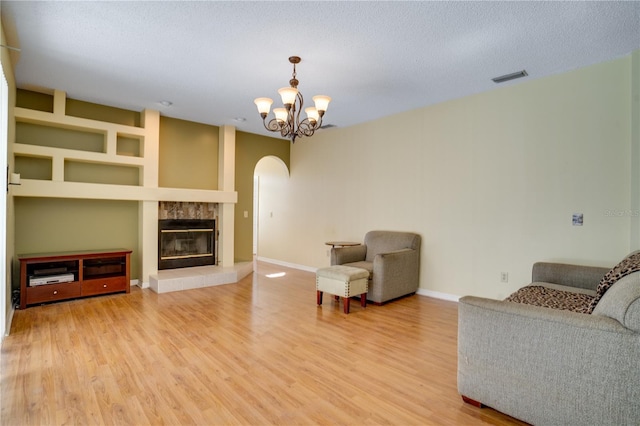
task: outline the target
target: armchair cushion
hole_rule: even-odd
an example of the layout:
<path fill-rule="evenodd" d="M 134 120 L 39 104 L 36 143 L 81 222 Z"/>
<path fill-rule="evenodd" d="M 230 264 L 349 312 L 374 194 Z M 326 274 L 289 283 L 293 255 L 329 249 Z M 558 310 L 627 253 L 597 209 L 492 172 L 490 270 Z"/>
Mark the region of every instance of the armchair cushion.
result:
<path fill-rule="evenodd" d="M 368 271 L 369 273 L 369 277 L 367 278 L 371 279 L 372 278 L 373 270 L 373 262 L 362 261 L 359 261 L 355 262 L 349 262 L 344 265 L 363 269 Z"/>
<path fill-rule="evenodd" d="M 333 248 L 331 251 L 331 265 L 341 265 L 354 262 L 365 261 L 367 249 L 367 247 L 363 245 L 356 246 L 349 246 L 338 248 Z"/>

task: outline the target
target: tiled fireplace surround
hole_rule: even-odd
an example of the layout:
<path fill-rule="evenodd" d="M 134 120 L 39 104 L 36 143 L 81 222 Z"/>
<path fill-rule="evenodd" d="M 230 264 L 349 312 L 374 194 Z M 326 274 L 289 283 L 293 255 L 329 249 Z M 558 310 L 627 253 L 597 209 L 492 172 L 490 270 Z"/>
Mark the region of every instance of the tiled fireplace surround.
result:
<path fill-rule="evenodd" d="M 150 276 L 149 285 L 151 289 L 157 293 L 162 293 L 199 288 L 223 284 L 235 283 L 253 271 L 252 262 L 235 263 L 233 267 L 224 267 L 216 265 L 161 270 Z M 158 215 L 159 220 L 168 219 L 212 219 L 218 221 L 218 213 L 219 207 L 218 203 L 186 202 L 170 202 L 160 201 Z M 216 254 L 219 236 L 217 231 L 215 237 Z"/>

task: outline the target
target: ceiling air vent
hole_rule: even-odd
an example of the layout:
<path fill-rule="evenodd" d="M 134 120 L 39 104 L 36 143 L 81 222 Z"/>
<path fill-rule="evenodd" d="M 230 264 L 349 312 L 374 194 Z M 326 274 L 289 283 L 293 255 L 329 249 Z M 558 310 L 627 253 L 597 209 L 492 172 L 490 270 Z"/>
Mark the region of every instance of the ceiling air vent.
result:
<path fill-rule="evenodd" d="M 528 74 L 525 70 L 521 70 L 523 71 L 520 71 L 505 75 L 497 77 L 492 79 L 493 82 L 498 83 L 502 83 L 511 80 L 523 77 L 528 76 Z"/>

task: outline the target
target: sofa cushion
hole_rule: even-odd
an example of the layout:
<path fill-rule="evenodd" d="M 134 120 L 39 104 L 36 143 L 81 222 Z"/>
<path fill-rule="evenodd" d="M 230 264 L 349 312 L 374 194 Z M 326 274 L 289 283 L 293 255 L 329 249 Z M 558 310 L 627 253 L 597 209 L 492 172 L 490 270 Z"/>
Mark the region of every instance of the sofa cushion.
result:
<path fill-rule="evenodd" d="M 606 292 L 621 278 L 635 272 L 640 271 L 640 251 L 635 251 L 629 255 L 607 273 L 605 275 L 602 279 L 596 290 L 596 296 L 590 305 L 587 313 L 592 313 L 597 304 Z"/>
<path fill-rule="evenodd" d="M 569 291 L 571 292 L 585 294 L 590 296 L 595 297 L 597 291 L 586 288 L 576 287 L 571 287 L 564 285 L 554 283 L 544 282 L 533 282 L 529 285 L 536 285 L 562 291 Z"/>
<path fill-rule="evenodd" d="M 594 296 L 580 292 L 576 292 L 560 290 L 541 285 L 529 285 L 518 290 L 504 300 L 511 302 L 527 304 L 560 310 L 565 310 L 580 313 L 586 313 Z"/>
<path fill-rule="evenodd" d="M 636 332 L 640 332 L 640 272 L 635 272 L 620 279 L 613 285 L 609 289 L 602 297 L 592 312 L 593 315 L 603 315 L 615 319 L 624 326 Z"/>

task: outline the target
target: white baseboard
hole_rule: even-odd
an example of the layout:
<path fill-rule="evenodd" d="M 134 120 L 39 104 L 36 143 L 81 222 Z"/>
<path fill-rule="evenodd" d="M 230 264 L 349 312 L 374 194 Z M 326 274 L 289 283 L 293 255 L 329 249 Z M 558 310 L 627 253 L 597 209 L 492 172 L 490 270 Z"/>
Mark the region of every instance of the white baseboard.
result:
<path fill-rule="evenodd" d="M 256 260 L 257 260 L 282 266 L 289 267 L 289 268 L 302 270 L 315 273 L 318 268 L 286 262 L 274 259 L 266 258 L 258 256 L 257 255 Z"/>
<path fill-rule="evenodd" d="M 439 292 L 419 288 L 416 293 L 416 294 L 429 297 L 445 300 L 457 302 L 458 302 L 460 298 L 461 297 L 456 295 Z"/>
<path fill-rule="evenodd" d="M 150 285 L 149 282 L 144 282 L 138 279 L 134 279 L 130 281 L 130 285 L 133 286 L 138 286 L 142 289 L 147 288 L 149 288 Z"/>
<path fill-rule="evenodd" d="M 6 319 L 5 326 L 4 334 L 2 336 L 2 341 L 4 340 L 5 336 L 8 336 L 10 332 L 13 318 L 15 311 L 15 305 L 14 307 L 12 303 Z"/>
<path fill-rule="evenodd" d="M 302 270 L 315 273 L 319 269 L 303 265 L 295 264 L 278 260 L 257 256 L 256 260 L 296 269 Z M 419 295 L 445 300 L 451 301 L 458 302 L 460 296 L 439 292 L 419 288 L 415 293 Z"/>

